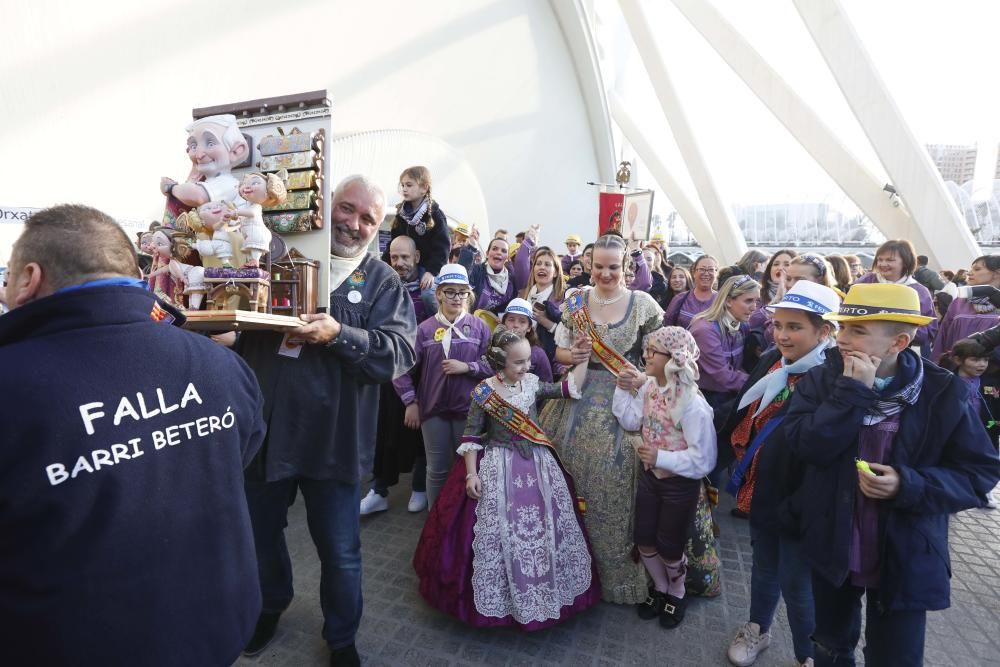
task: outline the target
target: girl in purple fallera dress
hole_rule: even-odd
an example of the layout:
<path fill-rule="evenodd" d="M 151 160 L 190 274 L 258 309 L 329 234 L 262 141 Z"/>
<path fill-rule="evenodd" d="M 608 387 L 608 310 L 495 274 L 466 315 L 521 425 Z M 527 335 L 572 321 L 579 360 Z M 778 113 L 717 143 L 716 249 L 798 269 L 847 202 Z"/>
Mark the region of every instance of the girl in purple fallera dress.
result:
<path fill-rule="evenodd" d="M 486 357 L 497 373 L 476 386 L 457 461 L 425 524 L 413 562 L 420 581 L 420 592 L 430 605 L 476 627 L 516 626 L 533 631 L 552 625 L 596 604 L 600 599 L 600 584 L 571 480 L 555 456 L 551 443 L 535 422 L 537 398 L 580 398 L 576 385 L 584 379 L 586 364 L 581 364 L 562 383 L 542 383 L 529 372 L 531 347 L 520 334 L 502 330 L 493 335 Z"/>

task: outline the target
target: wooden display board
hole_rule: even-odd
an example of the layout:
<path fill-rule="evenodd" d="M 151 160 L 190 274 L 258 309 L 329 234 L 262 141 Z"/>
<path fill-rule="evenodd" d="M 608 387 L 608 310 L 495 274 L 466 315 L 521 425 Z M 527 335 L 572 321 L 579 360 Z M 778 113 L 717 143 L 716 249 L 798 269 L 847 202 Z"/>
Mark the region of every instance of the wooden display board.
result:
<path fill-rule="evenodd" d="M 301 319 L 288 316 L 239 310 L 221 311 L 190 311 L 185 313 L 187 320 L 183 327 L 194 330 L 211 331 L 232 330 L 236 331 L 251 330 L 277 330 L 282 331 L 291 330 L 305 325 Z"/>

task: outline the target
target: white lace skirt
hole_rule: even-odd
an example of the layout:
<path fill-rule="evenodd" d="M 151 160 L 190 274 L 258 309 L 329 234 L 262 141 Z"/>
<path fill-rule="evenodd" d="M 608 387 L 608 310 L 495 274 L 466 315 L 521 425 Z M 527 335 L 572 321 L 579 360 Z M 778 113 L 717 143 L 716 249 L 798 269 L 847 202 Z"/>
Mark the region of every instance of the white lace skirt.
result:
<path fill-rule="evenodd" d="M 482 496 L 477 505 L 473 545 L 473 596 L 477 613 L 487 617 L 501 618 L 509 616 L 521 624 L 558 618 L 564 607 L 572 605 L 575 599 L 590 588 L 592 581 L 592 557 L 575 511 L 564 473 L 550 452 L 542 447 L 533 447 L 531 459 L 524 458 L 512 449 L 488 446 L 480 463 Z"/>

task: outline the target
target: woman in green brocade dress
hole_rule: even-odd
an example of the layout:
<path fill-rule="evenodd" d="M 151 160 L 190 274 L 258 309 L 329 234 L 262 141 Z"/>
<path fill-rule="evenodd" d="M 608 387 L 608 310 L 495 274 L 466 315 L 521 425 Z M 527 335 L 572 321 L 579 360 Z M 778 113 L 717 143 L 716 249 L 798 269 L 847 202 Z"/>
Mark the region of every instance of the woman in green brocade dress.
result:
<path fill-rule="evenodd" d="M 639 434 L 623 431 L 611 412 L 616 377 L 600 363 L 595 355 L 591 357 L 580 401 L 549 400 L 541 415 L 541 425 L 559 449 L 563 463 L 575 479 L 577 492 L 584 497 L 587 505 L 585 520 L 602 584 L 602 599 L 619 604 L 632 604 L 644 601 L 647 594 L 646 574 L 642 566 L 633 559 L 633 509 L 638 468 L 636 450 L 641 439 Z M 595 287 L 584 293 L 583 300 L 601 340 L 632 364 L 639 365 L 643 337 L 662 326 L 663 311 L 647 293 L 626 290 L 623 280 L 625 247 L 620 237 L 606 236 L 598 240 L 593 252 L 592 275 Z M 569 300 L 563 306 L 563 322 L 556 331 L 557 359 L 568 365 L 579 361 L 571 358 L 577 333 L 573 317 L 567 312 Z"/>

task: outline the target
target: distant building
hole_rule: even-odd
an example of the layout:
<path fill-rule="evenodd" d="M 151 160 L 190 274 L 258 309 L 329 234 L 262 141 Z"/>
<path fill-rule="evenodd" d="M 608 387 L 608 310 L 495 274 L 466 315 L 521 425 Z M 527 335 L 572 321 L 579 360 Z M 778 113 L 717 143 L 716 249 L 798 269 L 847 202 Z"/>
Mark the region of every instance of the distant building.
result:
<path fill-rule="evenodd" d="M 862 215 L 850 216 L 824 202 L 790 202 L 771 204 L 759 204 L 734 207 L 734 216 L 749 245 L 783 245 L 848 244 L 868 243 L 873 241 L 873 227 Z"/>
<path fill-rule="evenodd" d="M 961 185 L 973 180 L 974 176 L 978 149 L 977 145 L 933 144 L 925 146 L 929 155 L 939 171 L 943 180 L 952 182 Z M 1000 173 L 1000 164 L 998 164 L 998 173 Z"/>

